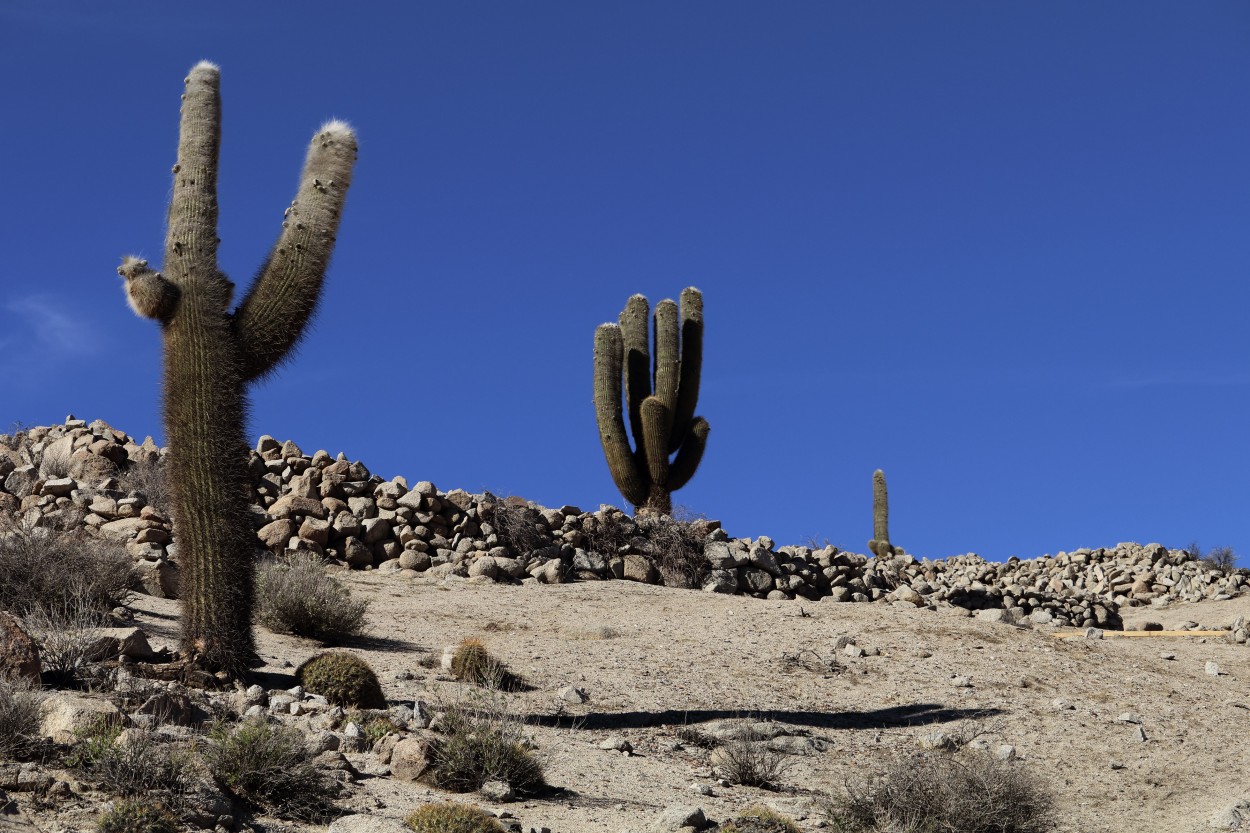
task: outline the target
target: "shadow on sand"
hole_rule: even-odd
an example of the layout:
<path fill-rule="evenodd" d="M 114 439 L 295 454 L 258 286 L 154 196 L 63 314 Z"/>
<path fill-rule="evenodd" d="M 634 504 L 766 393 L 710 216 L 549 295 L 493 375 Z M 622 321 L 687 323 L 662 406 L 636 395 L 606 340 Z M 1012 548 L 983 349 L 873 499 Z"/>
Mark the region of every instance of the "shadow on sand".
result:
<path fill-rule="evenodd" d="M 977 720 L 1001 714 L 1001 709 L 959 709 L 931 703 L 918 703 L 867 711 L 826 712 L 775 710 L 726 710 L 722 709 L 668 710 L 648 712 L 593 713 L 582 715 L 561 714 L 555 715 L 531 715 L 524 719 L 537 725 L 558 728 L 576 728 L 594 730 L 619 730 L 692 725 L 714 720 L 745 718 L 770 721 L 812 728 L 833 729 L 874 729 L 947 723 L 962 720 Z"/>

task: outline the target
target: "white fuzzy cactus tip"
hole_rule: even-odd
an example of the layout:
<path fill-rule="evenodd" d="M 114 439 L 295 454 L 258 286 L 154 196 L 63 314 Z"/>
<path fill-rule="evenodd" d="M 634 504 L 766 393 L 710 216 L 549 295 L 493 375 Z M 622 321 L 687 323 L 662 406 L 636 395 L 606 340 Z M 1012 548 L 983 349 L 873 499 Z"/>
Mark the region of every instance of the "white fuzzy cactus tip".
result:
<path fill-rule="evenodd" d="M 338 119 L 331 119 L 326 122 L 318 129 L 317 134 L 328 133 L 337 136 L 354 136 L 355 132 L 351 125 L 345 121 Z"/>

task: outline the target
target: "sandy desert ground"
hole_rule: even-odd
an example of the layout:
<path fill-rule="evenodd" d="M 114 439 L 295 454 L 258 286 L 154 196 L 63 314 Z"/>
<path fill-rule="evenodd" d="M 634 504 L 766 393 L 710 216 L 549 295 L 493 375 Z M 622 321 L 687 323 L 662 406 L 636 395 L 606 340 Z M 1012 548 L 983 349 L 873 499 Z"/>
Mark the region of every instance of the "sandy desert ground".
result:
<path fill-rule="evenodd" d="M 666 806 L 696 805 L 715 821 L 762 803 L 795 815 L 806 830 L 820 827 L 820 797 L 838 792 L 845 780 L 880 767 L 893 755 L 914 752 L 923 736 L 938 731 L 1015 746 L 1020 762 L 1054 789 L 1063 833 L 1210 831 L 1212 817 L 1250 796 L 1247 745 L 1238 738 L 1250 715 L 1250 647 L 1195 636 L 1058 640 L 1051 629 L 1025 629 L 966 617 L 958 611 L 893 605 L 761 600 L 615 581 L 513 586 L 354 572 L 340 574 L 355 594 L 370 600 L 370 636 L 348 647 L 374 665 L 391 703 L 423 700 L 435 706 L 472 695 L 437 667 L 443 647 L 477 635 L 534 689 L 505 695 L 512 711 L 527 720 L 551 783 L 566 790 L 554 799 L 521 801 L 505 807 L 522 825 L 562 833 L 645 831 Z M 745 718 L 778 721 L 809 753 L 795 756 L 780 792 L 717 784 L 708 765 L 708 751 L 679 741 L 680 728 Z M 399 819 L 420 803 L 448 795 L 390 778 L 368 778 L 348 804 L 354 811 Z M 1154 620 L 1171 630 L 1188 621 L 1219 628 L 1250 612 L 1250 597 L 1227 601 L 1130 609 L 1126 626 Z M 281 687 L 296 665 L 318 649 L 316 643 L 259 630 L 266 687 Z M 141 595 L 135 602 L 138 620 L 158 647 L 176 640 L 176 603 Z M 622 735 L 634 748 L 632 756 L 599 748 L 600 741 Z M 870 655 L 855 659 L 836 649 L 838 637 L 850 637 Z M 570 705 L 557 694 L 569 684 L 585 690 L 587 702 Z M 1140 717 L 1140 724 L 1120 720 L 1127 711 Z M 1220 675 L 1209 674 L 1207 662 L 1218 663 Z"/>

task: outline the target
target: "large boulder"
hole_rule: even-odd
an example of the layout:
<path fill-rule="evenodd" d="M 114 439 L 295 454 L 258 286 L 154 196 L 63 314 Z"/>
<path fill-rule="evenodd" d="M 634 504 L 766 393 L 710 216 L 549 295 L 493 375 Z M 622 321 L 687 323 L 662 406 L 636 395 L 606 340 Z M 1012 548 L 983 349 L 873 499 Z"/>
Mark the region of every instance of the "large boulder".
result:
<path fill-rule="evenodd" d="M 66 692 L 58 692 L 45 699 L 42 709 L 41 734 L 57 743 L 66 744 L 72 743 L 79 732 L 102 724 L 126 725 L 127 718 L 116 706 L 109 701 Z"/>
<path fill-rule="evenodd" d="M 391 751 L 390 766 L 394 777 L 403 781 L 416 781 L 426 770 L 430 766 L 429 755 L 429 742 L 421 737 L 408 737 L 396 742 Z"/>
<path fill-rule="evenodd" d="M 25 680 L 38 685 L 40 678 L 41 666 L 37 644 L 21 626 L 17 617 L 7 612 L 0 612 L 0 677 L 18 680 Z"/>

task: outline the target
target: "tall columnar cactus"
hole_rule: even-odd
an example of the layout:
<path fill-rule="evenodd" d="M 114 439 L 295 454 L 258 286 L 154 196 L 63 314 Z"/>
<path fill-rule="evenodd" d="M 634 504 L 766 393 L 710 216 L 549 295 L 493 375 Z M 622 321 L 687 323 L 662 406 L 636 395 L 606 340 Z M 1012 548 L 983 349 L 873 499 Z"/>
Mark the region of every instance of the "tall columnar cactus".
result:
<path fill-rule="evenodd" d="M 888 495 L 885 476 L 882 470 L 878 469 L 873 473 L 873 506 L 874 538 L 868 542 L 868 549 L 876 555 L 882 557 L 894 554 L 895 549 L 889 541 L 888 520 Z"/>
<path fill-rule="evenodd" d="M 697 469 L 706 445 L 710 425 L 704 418 L 695 416 L 701 369 L 703 322 L 702 294 L 691 286 L 681 293 L 680 306 L 669 298 L 657 304 L 654 312 L 655 356 L 652 364 L 648 333 L 648 300 L 642 295 L 631 296 L 617 324 L 600 324 L 595 335 L 594 364 L 594 399 L 599 432 L 611 475 L 622 495 L 642 512 L 672 513 L 671 492 L 685 485 Z M 634 445 L 632 450 L 625 425 L 626 406 Z M 622 379 L 625 405 L 622 400 Z"/>
<path fill-rule="evenodd" d="M 256 656 L 251 629 L 255 537 L 248 510 L 247 445 L 244 434 L 246 385 L 272 371 L 297 344 L 317 303 L 357 153 L 356 139 L 349 125 L 331 120 L 313 136 L 294 202 L 287 208 L 278 241 L 241 304 L 231 313 L 233 284 L 217 267 L 217 172 L 220 131 L 219 69 L 203 61 L 186 78 L 162 272 L 152 271 L 145 260 L 127 256 L 119 269 L 133 311 L 159 322 L 163 334 L 165 426 L 170 449 L 174 517 L 182 565 L 182 639 L 184 651 L 205 667 L 239 675 Z"/>

